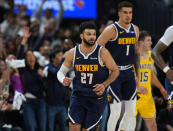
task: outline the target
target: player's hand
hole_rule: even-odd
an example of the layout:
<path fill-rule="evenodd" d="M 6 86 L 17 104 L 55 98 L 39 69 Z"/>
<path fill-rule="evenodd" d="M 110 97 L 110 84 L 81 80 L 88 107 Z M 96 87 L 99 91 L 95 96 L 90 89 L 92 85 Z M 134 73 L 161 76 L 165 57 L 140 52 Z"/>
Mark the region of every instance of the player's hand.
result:
<path fill-rule="evenodd" d="M 173 81 L 173 70 L 171 69 L 169 69 L 166 74 L 168 78 L 172 83 Z"/>
<path fill-rule="evenodd" d="M 173 127 L 169 124 L 166 125 L 168 131 L 173 131 Z"/>
<path fill-rule="evenodd" d="M 100 96 L 104 93 L 105 89 L 105 88 L 104 84 L 97 84 L 92 87 L 94 87 L 93 91 L 99 96 Z"/>
<path fill-rule="evenodd" d="M 147 88 L 143 86 L 139 86 L 138 88 L 138 92 L 141 94 L 145 95 L 149 93 L 148 92 Z"/>
<path fill-rule="evenodd" d="M 63 86 L 69 86 L 71 84 L 72 80 L 72 78 L 65 77 L 63 80 L 63 84 L 62 82 Z"/>
<path fill-rule="evenodd" d="M 155 103 L 159 104 L 157 105 L 162 105 L 164 101 L 165 100 L 161 97 L 159 97 L 155 96 L 154 99 Z"/>
<path fill-rule="evenodd" d="M 165 100 L 169 99 L 168 98 L 168 96 L 166 90 L 162 87 L 160 90 L 161 93 Z"/>

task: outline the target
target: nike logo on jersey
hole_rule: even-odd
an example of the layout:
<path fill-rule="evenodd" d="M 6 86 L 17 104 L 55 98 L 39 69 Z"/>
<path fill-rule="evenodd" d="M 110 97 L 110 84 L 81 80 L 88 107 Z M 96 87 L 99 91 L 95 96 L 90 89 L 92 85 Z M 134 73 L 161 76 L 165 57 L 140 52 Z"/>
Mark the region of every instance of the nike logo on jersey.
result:
<path fill-rule="evenodd" d="M 80 59 L 82 57 L 76 57 L 76 59 Z"/>
<path fill-rule="evenodd" d="M 121 34 L 125 31 L 120 31 L 120 35 Z"/>
<path fill-rule="evenodd" d="M 102 97 L 100 97 L 96 99 L 98 99 L 99 100 L 104 98 Z"/>

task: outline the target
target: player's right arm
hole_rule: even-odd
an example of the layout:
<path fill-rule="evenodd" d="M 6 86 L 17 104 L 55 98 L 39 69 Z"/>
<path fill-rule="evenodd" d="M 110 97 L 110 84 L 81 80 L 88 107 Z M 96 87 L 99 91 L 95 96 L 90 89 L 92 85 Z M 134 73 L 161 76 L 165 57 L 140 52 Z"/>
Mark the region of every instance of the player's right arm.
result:
<path fill-rule="evenodd" d="M 162 55 L 160 54 L 167 49 L 169 45 L 173 42 L 173 36 L 172 38 L 173 30 L 173 26 L 171 26 L 167 28 L 164 34 L 161 39 L 160 39 L 156 45 L 153 49 L 152 53 L 152 57 L 154 60 L 157 66 L 165 72 L 170 81 L 173 81 L 173 70 L 170 69 L 168 65 L 167 65 L 163 59 Z"/>
<path fill-rule="evenodd" d="M 112 25 L 110 25 L 106 27 L 102 33 L 101 33 L 96 42 L 97 43 L 103 46 L 105 46 L 106 43 L 110 40 L 112 40 L 116 38 L 116 30 L 114 26 Z"/>
<path fill-rule="evenodd" d="M 103 63 L 109 71 L 110 72 L 108 77 L 103 83 L 105 86 L 106 87 L 110 85 L 118 76 L 119 74 L 119 70 L 117 65 L 112 57 L 110 53 L 107 49 L 103 47 L 101 50 L 100 56 Z"/>
<path fill-rule="evenodd" d="M 72 78 L 66 77 L 67 72 L 69 71 L 73 64 L 74 50 L 74 48 L 70 50 L 66 53 L 64 62 L 63 63 L 60 68 L 60 69 L 57 74 L 57 77 L 59 81 L 64 85 L 62 86 L 69 86 L 72 81 Z"/>
<path fill-rule="evenodd" d="M 101 50 L 100 57 L 103 63 L 109 71 L 109 75 L 108 77 L 103 83 L 94 85 L 93 87 L 94 87 L 93 91 L 98 95 L 102 95 L 105 90 L 105 88 L 111 84 L 118 76 L 119 74 L 119 70 L 116 63 L 115 62 L 111 55 L 107 49 L 103 47 Z"/>

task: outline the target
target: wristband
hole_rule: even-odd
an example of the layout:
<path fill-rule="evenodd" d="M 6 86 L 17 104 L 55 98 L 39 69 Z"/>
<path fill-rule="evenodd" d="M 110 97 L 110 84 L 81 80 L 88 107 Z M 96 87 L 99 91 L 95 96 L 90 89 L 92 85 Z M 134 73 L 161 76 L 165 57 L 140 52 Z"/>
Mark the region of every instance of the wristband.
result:
<path fill-rule="evenodd" d="M 168 73 L 166 72 L 170 69 L 168 65 L 164 67 L 163 70 L 164 73 Z"/>
<path fill-rule="evenodd" d="M 173 85 L 173 81 L 171 81 L 172 86 Z"/>

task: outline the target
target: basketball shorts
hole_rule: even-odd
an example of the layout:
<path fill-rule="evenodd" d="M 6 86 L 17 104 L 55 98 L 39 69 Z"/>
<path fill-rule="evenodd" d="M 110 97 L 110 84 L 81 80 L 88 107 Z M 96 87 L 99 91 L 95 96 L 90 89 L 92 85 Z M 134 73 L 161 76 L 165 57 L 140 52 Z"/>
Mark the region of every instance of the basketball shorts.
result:
<path fill-rule="evenodd" d="M 136 107 L 135 114 L 137 115 L 139 112 L 140 114 L 141 115 L 143 119 L 149 119 L 156 118 L 156 111 L 154 101 L 152 97 L 153 96 L 149 96 L 149 98 L 147 99 L 143 99 L 142 97 L 138 99 L 136 103 Z"/>
<path fill-rule="evenodd" d="M 94 131 L 99 127 L 100 121 L 101 121 L 104 110 L 107 103 L 107 97 L 91 98 L 82 96 L 76 96 L 72 95 L 70 100 L 70 104 L 68 114 L 68 118 L 70 122 L 75 123 L 81 124 L 82 128 L 86 129 L 90 131 Z"/>
<path fill-rule="evenodd" d="M 135 79 L 134 72 L 132 72 L 133 67 L 129 69 L 125 70 L 120 70 L 120 74 L 118 78 L 109 86 L 109 90 L 108 95 L 109 96 L 116 100 L 118 102 L 122 101 L 123 100 L 133 100 L 136 96 L 136 83 Z"/>

